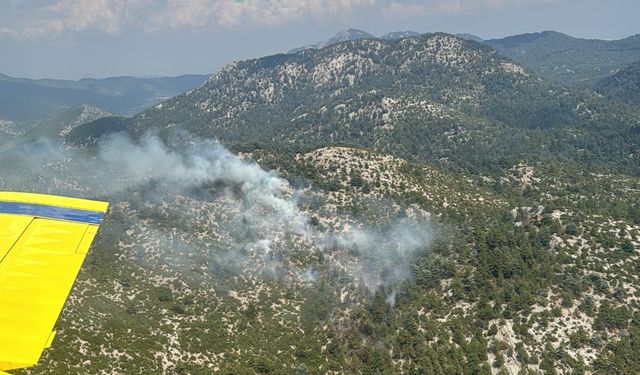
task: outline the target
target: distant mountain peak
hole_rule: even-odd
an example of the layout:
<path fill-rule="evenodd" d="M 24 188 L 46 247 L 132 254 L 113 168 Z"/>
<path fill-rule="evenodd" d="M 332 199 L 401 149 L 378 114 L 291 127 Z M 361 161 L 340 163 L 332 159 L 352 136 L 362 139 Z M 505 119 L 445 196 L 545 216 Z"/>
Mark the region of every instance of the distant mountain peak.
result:
<path fill-rule="evenodd" d="M 350 28 L 339 31 L 334 37 L 328 40 L 330 41 L 341 42 L 345 41 L 361 39 L 370 38 L 374 38 L 376 37 L 362 30 Z"/>
<path fill-rule="evenodd" d="M 297 48 L 288 51 L 289 54 L 297 53 L 305 50 L 312 49 L 320 49 L 325 47 L 343 42 L 352 40 L 365 39 L 377 39 L 374 35 L 370 34 L 365 31 L 357 29 L 349 28 L 340 31 L 328 40 L 314 44 L 312 44 Z"/>
<path fill-rule="evenodd" d="M 101 118 L 112 116 L 112 113 L 93 105 L 85 104 L 82 104 L 65 109 L 42 121 L 25 133 L 23 137 L 23 141 L 32 141 L 43 138 L 53 138 L 57 137 L 64 138 L 74 129 L 86 123 L 92 122 Z"/>
<path fill-rule="evenodd" d="M 61 137 L 65 137 L 69 132 L 78 126 L 86 123 L 91 122 L 104 117 L 113 116 L 113 114 L 99 107 L 91 105 L 86 104 L 82 104 L 76 109 L 80 111 L 76 118 L 70 123 L 66 124 L 61 130 L 59 134 Z"/>
<path fill-rule="evenodd" d="M 173 123 L 189 124 L 188 131 L 198 136 L 209 137 L 216 131 L 215 136 L 222 140 L 235 142 L 224 136 L 235 132 L 227 124 L 235 123 L 237 118 L 258 119 L 274 126 L 262 134 L 276 134 L 280 137 L 302 137 L 301 133 L 287 129 L 288 124 L 298 124 L 309 115 L 328 113 L 336 116 L 332 123 L 350 126 L 361 109 L 374 119 L 366 125 L 378 123 L 377 113 L 383 113 L 390 108 L 400 111 L 406 106 L 417 105 L 436 119 L 450 118 L 454 112 L 463 116 L 462 108 L 479 106 L 493 98 L 493 94 L 484 94 L 486 82 L 504 82 L 506 89 L 516 93 L 529 84 L 533 85 L 548 98 L 548 91 L 538 79 L 510 60 L 495 55 L 493 50 L 446 33 L 433 33 L 392 42 L 375 39 L 364 39 L 342 44 L 337 48 L 314 49 L 305 52 L 302 59 L 294 55 L 277 55 L 244 61 L 229 65 L 211 77 L 205 85 L 181 97 L 172 99 L 131 119 L 130 132 L 139 133 L 168 119 Z M 361 96 L 374 95 L 379 107 L 364 109 L 353 103 L 360 101 Z M 398 92 L 413 92 L 417 84 L 422 86 L 414 100 L 396 98 Z M 306 132 L 307 140 L 314 136 L 321 142 L 327 141 L 321 125 L 317 133 Z M 108 130 L 112 128 L 107 122 L 92 125 L 91 136 L 105 133 L 96 128 L 101 125 Z M 348 111 L 341 109 L 348 96 L 354 100 Z M 269 108 L 269 117 L 256 116 L 260 108 Z M 245 137 L 245 141 L 263 142 L 262 135 L 255 134 L 255 138 Z M 377 126 L 383 127 L 392 120 L 382 118 Z M 455 84 L 450 79 L 457 76 L 466 77 Z M 367 128 L 362 134 L 375 134 L 372 128 Z M 336 95 L 340 91 L 340 102 L 331 102 Z M 248 129 L 254 125 L 247 121 L 242 126 Z M 200 122 L 189 122 L 188 118 L 198 118 Z M 428 80 L 421 74 L 430 71 Z"/>
<path fill-rule="evenodd" d="M 366 39 L 394 40 L 421 36 L 424 34 L 411 30 L 404 30 L 389 32 L 378 37 L 362 30 L 352 28 L 348 28 L 340 31 L 328 40 L 308 45 L 290 50 L 287 54 L 294 54 L 305 50 L 314 49 L 319 49 L 336 44 L 347 41 Z M 455 36 L 468 40 L 473 40 L 479 42 L 483 42 L 483 39 L 471 34 L 458 34 Z"/>
<path fill-rule="evenodd" d="M 484 41 L 483 39 L 475 35 L 467 33 L 460 33 L 455 35 L 466 40 L 470 40 L 475 41 L 481 43 Z"/>
<path fill-rule="evenodd" d="M 410 30 L 406 30 L 408 31 L 400 31 L 390 32 L 383 35 L 379 38 L 386 40 L 391 40 L 404 38 L 409 37 L 413 37 L 421 35 L 420 33 Z"/>

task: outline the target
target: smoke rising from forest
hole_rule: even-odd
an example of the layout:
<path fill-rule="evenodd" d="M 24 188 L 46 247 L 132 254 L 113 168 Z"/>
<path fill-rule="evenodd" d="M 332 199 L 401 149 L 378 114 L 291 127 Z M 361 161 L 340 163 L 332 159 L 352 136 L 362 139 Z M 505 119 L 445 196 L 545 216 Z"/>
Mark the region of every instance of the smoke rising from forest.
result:
<path fill-rule="evenodd" d="M 311 225 L 311 218 L 315 213 L 301 207 L 300 201 L 306 193 L 292 188 L 289 183 L 275 172 L 262 169 L 257 163 L 244 160 L 230 152 L 218 142 L 184 137 L 170 147 L 152 132 L 136 141 L 121 133 L 104 139 L 93 149 L 73 148 L 48 141 L 43 141 L 6 149 L 0 154 L 0 189 L 39 192 L 112 200 L 135 200 L 139 194 L 161 201 L 170 201 L 174 196 L 196 194 L 204 201 L 217 202 L 218 230 L 225 233 L 221 245 L 228 251 L 216 255 L 216 261 L 238 269 L 259 261 L 259 270 L 276 276 L 286 270 L 308 280 L 314 279 L 318 272 L 311 266 L 297 264 L 290 259 L 293 252 L 316 252 L 333 261 L 341 270 L 354 276 L 372 292 L 381 286 L 389 287 L 409 277 L 411 264 L 416 254 L 428 247 L 433 237 L 432 225 L 423 219 L 405 217 L 369 226 L 352 220 L 345 230 L 333 230 Z M 173 215 L 184 216 L 192 214 L 178 205 L 169 208 Z M 157 237 L 163 237 L 162 228 L 154 228 Z M 175 243 L 166 250 L 177 248 Z"/>

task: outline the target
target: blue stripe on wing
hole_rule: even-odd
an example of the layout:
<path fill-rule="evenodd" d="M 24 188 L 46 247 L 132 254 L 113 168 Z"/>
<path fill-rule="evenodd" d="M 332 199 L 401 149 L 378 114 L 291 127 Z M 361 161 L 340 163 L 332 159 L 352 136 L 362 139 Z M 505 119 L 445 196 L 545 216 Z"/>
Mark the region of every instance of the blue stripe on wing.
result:
<path fill-rule="evenodd" d="M 104 214 L 101 212 L 83 210 L 45 205 L 14 202 L 0 202 L 0 213 L 27 215 L 37 217 L 56 219 L 67 220 L 91 224 L 101 224 Z"/>

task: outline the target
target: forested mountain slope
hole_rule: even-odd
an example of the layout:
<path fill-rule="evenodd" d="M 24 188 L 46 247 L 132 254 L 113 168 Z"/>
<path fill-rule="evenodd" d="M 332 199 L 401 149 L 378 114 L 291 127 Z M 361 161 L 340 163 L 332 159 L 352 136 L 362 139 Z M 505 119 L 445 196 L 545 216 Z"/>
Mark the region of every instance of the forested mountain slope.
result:
<path fill-rule="evenodd" d="M 600 81 L 596 86 L 596 90 L 600 93 L 612 99 L 622 101 L 634 105 L 640 104 L 640 61 L 635 63 L 611 76 Z"/>
<path fill-rule="evenodd" d="M 84 104 L 61 112 L 51 117 L 40 122 L 23 135 L 22 139 L 26 141 L 34 141 L 43 138 L 53 138 L 57 137 L 64 138 L 75 128 L 84 124 L 89 123 L 104 117 L 112 116 L 112 114 L 100 108 L 93 106 Z"/>
<path fill-rule="evenodd" d="M 564 34 L 552 31 L 544 32 L 517 35 L 499 39 L 488 40 L 484 42 L 495 48 L 502 53 L 545 77 L 555 81 L 573 85 L 579 85 L 590 86 L 602 79 L 615 73 L 640 59 L 640 34 L 623 39 L 610 41 L 604 40 L 575 38 Z"/>
<path fill-rule="evenodd" d="M 215 137 L 229 144 L 292 144 L 316 145 L 341 143 L 366 147 L 420 160 L 449 160 L 466 168 L 482 168 L 518 158 L 565 158 L 634 169 L 638 163 L 637 111 L 617 106 L 588 91 L 572 90 L 548 82 L 484 45 L 445 34 L 433 34 L 389 41 L 367 39 L 346 42 L 319 50 L 309 50 L 293 55 L 279 55 L 230 64 L 210 78 L 202 87 L 171 99 L 128 120 L 130 132 L 138 134 L 152 127 L 178 126 L 202 137 Z M 71 139 L 97 136 L 110 129 L 108 120 L 71 133 Z"/>

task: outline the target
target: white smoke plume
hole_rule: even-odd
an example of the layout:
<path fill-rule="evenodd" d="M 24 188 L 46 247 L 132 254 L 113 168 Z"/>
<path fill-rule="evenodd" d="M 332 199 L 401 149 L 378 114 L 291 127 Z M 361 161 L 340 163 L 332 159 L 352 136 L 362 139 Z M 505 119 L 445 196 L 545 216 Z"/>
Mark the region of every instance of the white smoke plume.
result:
<path fill-rule="evenodd" d="M 142 194 L 167 203 L 177 196 L 198 192 L 205 205 L 210 204 L 216 216 L 217 246 L 227 250 L 216 254 L 214 261 L 239 268 L 250 267 L 265 274 L 276 275 L 286 272 L 304 281 L 315 282 L 319 271 L 312 265 L 296 263 L 292 254 L 302 252 L 319 252 L 331 266 L 349 274 L 373 292 L 381 286 L 392 286 L 410 276 L 410 266 L 416 254 L 427 249 L 433 237 L 432 225 L 425 219 L 407 217 L 371 226 L 350 220 L 347 231 L 325 230 L 310 224 L 312 212 L 301 208 L 300 201 L 305 195 L 291 187 L 289 183 L 275 172 L 262 169 L 258 164 L 241 159 L 215 141 L 185 138 L 170 147 L 152 133 L 135 142 L 125 135 L 114 135 L 99 142 L 96 149 L 88 150 L 63 147 L 46 141 L 12 148 L 0 153 L 0 188 L 7 190 L 25 190 L 115 200 L 134 201 Z M 168 207 L 172 215 L 185 216 L 191 215 L 183 206 Z M 177 258 L 171 251 L 182 248 L 167 240 L 167 258 Z M 200 247 L 211 245 L 200 241 Z"/>

